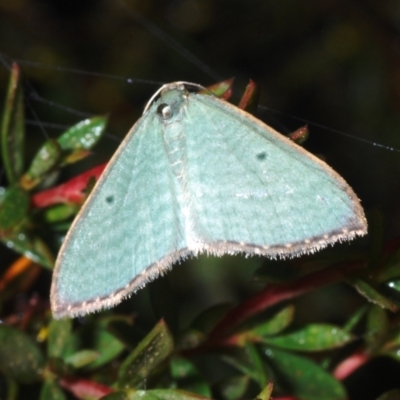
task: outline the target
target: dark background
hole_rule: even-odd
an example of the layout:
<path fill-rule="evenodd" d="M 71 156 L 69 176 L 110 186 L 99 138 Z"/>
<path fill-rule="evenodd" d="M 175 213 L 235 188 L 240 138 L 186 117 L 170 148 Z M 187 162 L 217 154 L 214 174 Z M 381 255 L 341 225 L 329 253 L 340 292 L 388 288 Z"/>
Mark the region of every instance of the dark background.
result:
<path fill-rule="evenodd" d="M 0 0 L 0 50 L 4 67 L 0 69 L 0 93 L 5 93 L 8 77 L 5 60 L 20 60 L 32 94 L 37 92 L 45 101 L 29 101 L 41 123 L 73 124 L 86 115 L 110 113 L 109 138 L 105 138 L 91 158 L 65 170 L 63 178 L 74 175 L 109 158 L 126 132 L 140 115 L 145 103 L 162 83 L 183 80 L 206 85 L 235 76 L 235 101 L 250 77 L 257 82 L 261 90 L 259 117 L 286 134 L 305 123 L 290 116 L 298 116 L 309 123 L 311 134 L 304 148 L 324 157 L 329 164 L 344 177 L 361 199 L 368 214 L 376 210 L 382 215 L 385 241 L 398 236 L 400 229 L 400 113 L 400 1 L 364 1 L 228 0 L 78 1 Z M 259 259 L 247 260 L 230 258 L 223 262 L 203 258 L 196 264 L 200 267 L 177 265 L 170 277 L 172 289 L 180 294 L 182 309 L 183 321 L 187 321 L 206 304 L 237 300 L 256 267 L 263 263 Z M 339 286 L 305 297 L 299 304 L 299 317 L 302 322 L 321 320 L 342 322 L 343 314 L 360 304 L 361 300 L 350 288 Z M 28 159 L 44 140 L 43 130 L 28 124 Z M 0 248 L 2 268 L 17 256 Z M 54 137 L 61 131 L 44 126 L 46 134 Z M 145 294 L 140 294 L 131 302 L 146 303 Z M 63 67 L 92 73 L 87 74 L 64 71 Z M 28 108 L 27 117 L 31 124 L 34 117 Z M 108 74 L 122 78 L 108 78 L 98 74 Z M 266 107 L 283 112 L 272 114 Z M 136 80 L 151 80 L 152 84 Z M 123 77 L 132 78 L 129 84 Z"/>

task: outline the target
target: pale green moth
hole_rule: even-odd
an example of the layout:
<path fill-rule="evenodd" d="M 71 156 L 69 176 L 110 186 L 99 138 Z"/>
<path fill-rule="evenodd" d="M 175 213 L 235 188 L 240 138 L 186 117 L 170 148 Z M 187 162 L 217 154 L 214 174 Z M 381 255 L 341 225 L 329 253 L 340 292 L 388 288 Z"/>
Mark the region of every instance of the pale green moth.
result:
<path fill-rule="evenodd" d="M 363 210 L 356 195 L 346 182 L 326 164 L 249 114 L 224 101 L 207 94 L 191 93 L 184 87 L 192 84 L 177 82 L 163 86 L 150 100 L 142 116 L 132 128 L 111 160 L 73 224 L 63 244 L 56 262 L 51 291 L 51 306 L 54 317 L 74 317 L 113 306 L 169 269 L 178 260 L 203 253 L 219 256 L 229 254 L 261 255 L 271 257 L 291 257 L 319 250 L 334 242 L 349 240 L 368 231 Z"/>

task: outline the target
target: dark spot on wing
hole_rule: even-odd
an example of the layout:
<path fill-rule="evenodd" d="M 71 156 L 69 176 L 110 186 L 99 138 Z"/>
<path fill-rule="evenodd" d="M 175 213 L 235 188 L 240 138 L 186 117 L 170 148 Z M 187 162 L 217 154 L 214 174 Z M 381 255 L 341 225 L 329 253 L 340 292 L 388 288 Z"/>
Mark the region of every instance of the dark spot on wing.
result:
<path fill-rule="evenodd" d="M 261 161 L 266 159 L 266 155 L 267 156 L 265 152 L 262 152 L 258 154 L 257 153 L 256 158 Z"/>
<path fill-rule="evenodd" d="M 105 199 L 108 204 L 112 204 L 114 201 L 114 196 L 112 195 L 110 195 L 105 198 L 107 199 Z"/>

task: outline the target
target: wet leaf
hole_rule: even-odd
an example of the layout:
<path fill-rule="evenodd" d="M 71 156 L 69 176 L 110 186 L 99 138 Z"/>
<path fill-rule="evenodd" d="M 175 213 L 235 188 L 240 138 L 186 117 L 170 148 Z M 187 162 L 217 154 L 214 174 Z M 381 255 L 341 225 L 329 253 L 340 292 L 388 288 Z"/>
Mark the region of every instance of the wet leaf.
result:
<path fill-rule="evenodd" d="M 167 389 L 155 389 L 144 391 L 145 390 L 134 391 L 130 391 L 126 393 L 125 399 L 122 397 L 117 398 L 108 397 L 104 399 L 111 400 L 166 400 L 203 400 L 210 399 L 205 397 L 181 390 Z"/>
<path fill-rule="evenodd" d="M 263 339 L 263 342 L 282 348 L 301 351 L 317 351 L 328 350 L 342 346 L 353 340 L 354 338 L 350 333 L 335 326 L 326 324 L 310 324 L 301 329 L 284 335 L 273 337 L 267 337 Z"/>
<path fill-rule="evenodd" d="M 60 136 L 57 140 L 63 151 L 87 150 L 92 149 L 102 136 L 105 131 L 105 129 L 107 122 L 107 117 L 103 116 L 94 116 L 96 117 L 89 118 L 79 122 L 70 128 Z"/>
<path fill-rule="evenodd" d="M 38 185 L 50 172 L 54 170 L 56 166 L 57 166 L 61 156 L 61 148 L 56 140 L 47 140 L 37 153 L 32 161 L 30 166 L 28 170 L 21 179 L 21 185 L 25 190 L 30 190 Z"/>
<path fill-rule="evenodd" d="M 267 349 L 265 353 L 276 371 L 283 387 L 288 388 L 293 396 L 301 400 L 345 400 L 347 397 L 345 390 L 341 383 L 336 380 L 321 367 L 306 358 L 280 350 L 274 349 Z"/>
<path fill-rule="evenodd" d="M 134 387 L 142 383 L 160 363 L 164 361 L 173 351 L 173 339 L 165 323 L 161 320 L 153 329 L 137 346 L 132 353 L 128 356 L 120 367 L 119 376 L 119 386 L 123 388 Z"/>
<path fill-rule="evenodd" d="M 37 236 L 31 235 L 25 232 L 17 232 L 13 234 L 3 238 L 1 240 L 7 247 L 25 256 L 35 262 L 47 268 L 52 269 L 54 264 L 54 258 L 47 246 L 42 239 Z"/>
<path fill-rule="evenodd" d="M 388 309 L 394 312 L 398 311 L 399 306 L 379 292 L 363 279 L 355 279 L 353 283 L 358 292 L 366 298 L 371 302 L 380 306 L 380 307 Z"/>
<path fill-rule="evenodd" d="M 45 364 L 43 356 L 38 347 L 30 337 L 23 332 L 15 328 L 2 324 L 0 327 L 0 364 L 2 369 L 14 379 L 21 383 L 32 383 L 40 380 L 43 369 Z"/>
<path fill-rule="evenodd" d="M 29 196 L 27 192 L 21 188 L 17 186 L 10 186 L 5 192 L 3 196 L 3 200 L 0 206 L 0 232 L 6 232 L 18 226 L 24 219 L 27 215 L 29 210 L 30 200 Z"/>
<path fill-rule="evenodd" d="M 394 301 L 397 305 L 400 305 L 400 278 L 396 278 L 383 283 L 379 285 L 378 289 L 383 295 L 387 296 L 390 300 Z"/>

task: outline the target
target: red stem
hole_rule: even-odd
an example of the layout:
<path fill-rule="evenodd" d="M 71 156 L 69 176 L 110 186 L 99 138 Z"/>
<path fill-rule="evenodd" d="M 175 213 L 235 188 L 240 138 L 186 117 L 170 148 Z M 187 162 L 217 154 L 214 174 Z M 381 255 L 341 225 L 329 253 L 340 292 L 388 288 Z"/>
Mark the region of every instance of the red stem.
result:
<path fill-rule="evenodd" d="M 238 306 L 229 312 L 217 325 L 210 334 L 208 342 L 214 342 L 219 341 L 222 336 L 249 318 L 266 309 L 285 300 L 291 299 L 298 296 L 325 285 L 332 284 L 341 281 L 347 277 L 351 271 L 364 267 L 364 263 L 356 263 L 341 265 L 335 265 L 303 277 L 293 282 L 274 284 L 268 286 L 261 292 Z"/>

